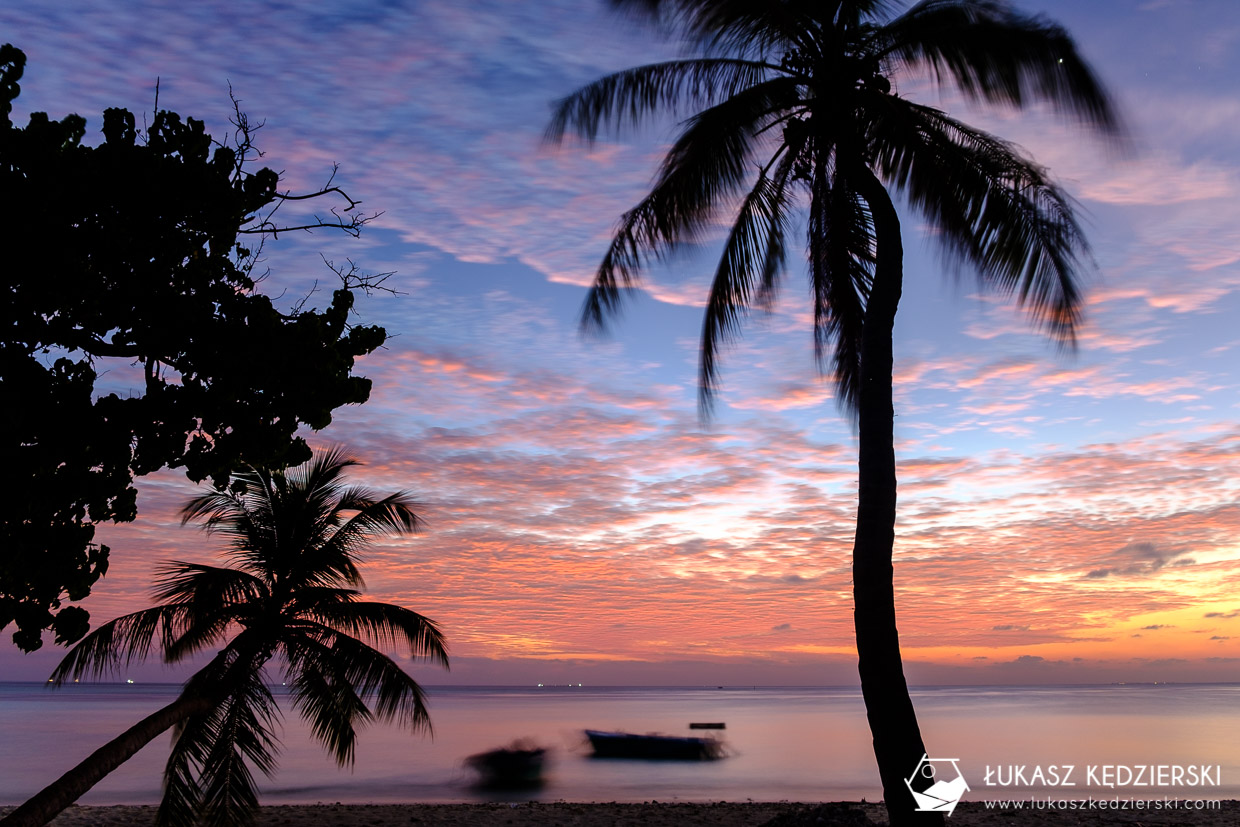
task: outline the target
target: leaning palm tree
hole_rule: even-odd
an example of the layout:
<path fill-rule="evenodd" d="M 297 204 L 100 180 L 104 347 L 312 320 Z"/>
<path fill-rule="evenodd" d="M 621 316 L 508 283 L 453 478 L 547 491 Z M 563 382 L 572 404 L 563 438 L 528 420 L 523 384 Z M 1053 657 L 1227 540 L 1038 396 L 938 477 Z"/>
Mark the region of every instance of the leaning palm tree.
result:
<path fill-rule="evenodd" d="M 983 285 L 1016 297 L 1055 339 L 1070 344 L 1080 319 L 1080 278 L 1088 250 L 1068 196 L 1015 146 L 901 94 L 896 82 L 917 75 L 955 87 L 967 100 L 1018 107 L 1041 100 L 1115 136 L 1119 127 L 1107 95 L 1063 28 L 988 0 L 926 0 L 895 16 L 885 0 L 611 0 L 614 6 L 643 9 L 686 36 L 695 56 L 622 71 L 589 84 L 558 103 L 547 136 L 558 141 L 570 130 L 591 141 L 600 133 L 662 114 L 686 116 L 647 196 L 622 217 L 588 294 L 582 316 L 583 328 L 600 327 L 617 312 L 644 265 L 709 232 L 720 209 L 736 210 L 707 300 L 701 337 L 699 399 L 705 415 L 717 386 L 718 356 L 752 306 L 769 307 L 785 264 L 794 211 L 806 209 L 808 270 L 818 362 L 834 376 L 839 403 L 854 417 L 859 439 L 859 499 L 853 559 L 855 618 L 860 677 L 884 793 L 894 824 L 914 819 L 914 802 L 905 783 L 925 753 L 903 673 L 895 618 L 892 560 L 896 498 L 892 389 L 892 329 L 903 283 L 901 230 L 893 192 L 926 218 L 952 258 L 975 269 Z"/>
<path fill-rule="evenodd" d="M 98 676 L 159 649 L 167 663 L 218 647 L 218 653 L 188 680 L 178 698 L 103 747 L 9 815 L 2 825 L 43 825 L 163 731 L 175 729 L 157 821 L 163 825 L 248 823 L 258 806 L 251 765 L 270 777 L 276 767 L 277 742 L 273 727 L 280 713 L 266 682 L 268 663 L 277 656 L 295 709 L 308 719 L 312 733 L 342 766 L 353 764 L 357 726 L 375 718 L 399 722 L 416 731 L 431 729 L 422 688 L 383 650 L 406 646 L 413 657 L 449 665 L 443 634 L 427 617 L 395 605 L 360 600 L 360 554 L 376 534 L 413 532 L 421 525 L 412 500 L 402 492 L 382 497 L 364 488 L 344 485 L 343 472 L 358 463 L 334 449 L 287 473 L 250 468 L 236 475 L 230 488 L 193 498 L 182 510 L 183 522 L 202 519 L 208 531 L 227 537 L 230 568 L 172 561 L 163 567 L 155 594 L 160 605 L 115 619 L 93 632 L 70 651 L 51 677 L 56 685 L 85 676 Z"/>

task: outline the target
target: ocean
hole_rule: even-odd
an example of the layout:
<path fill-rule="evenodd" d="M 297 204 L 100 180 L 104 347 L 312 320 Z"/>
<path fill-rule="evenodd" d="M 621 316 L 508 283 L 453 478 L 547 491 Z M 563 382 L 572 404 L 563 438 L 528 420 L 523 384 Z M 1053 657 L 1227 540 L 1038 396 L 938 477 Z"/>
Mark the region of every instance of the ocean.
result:
<path fill-rule="evenodd" d="M 355 768 L 339 770 L 291 710 L 285 719 L 278 774 L 261 782 L 264 804 L 518 801 L 809 801 L 881 799 L 861 696 L 857 688 L 751 687 L 429 687 L 433 738 L 376 723 L 361 733 Z M 999 799 L 1038 794 L 1240 799 L 1240 684 L 1025 687 L 946 687 L 914 689 L 914 700 L 928 748 L 935 760 L 955 759 L 970 788 L 965 800 Z M 19 803 L 142 716 L 175 698 L 176 685 L 109 684 L 75 685 L 54 690 L 40 684 L 0 683 L 0 806 Z M 590 758 L 583 728 L 687 734 L 690 721 L 724 721 L 728 757 L 714 762 L 662 762 Z M 478 789 L 462 760 L 471 754 L 507 744 L 522 737 L 553 749 L 546 784 L 537 790 L 492 792 Z M 84 797 L 82 804 L 157 804 L 169 736 L 160 737 Z M 1156 782 L 1156 767 L 1206 769 L 1193 788 L 1134 784 L 1140 771 Z"/>

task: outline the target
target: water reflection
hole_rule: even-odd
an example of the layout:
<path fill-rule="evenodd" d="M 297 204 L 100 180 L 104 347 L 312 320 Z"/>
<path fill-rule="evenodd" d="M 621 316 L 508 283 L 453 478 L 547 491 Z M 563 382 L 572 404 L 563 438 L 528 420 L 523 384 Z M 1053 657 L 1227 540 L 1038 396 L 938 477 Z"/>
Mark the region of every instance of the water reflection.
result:
<path fill-rule="evenodd" d="M 279 774 L 264 785 L 264 803 L 526 800 L 608 801 L 877 799 L 879 792 L 862 702 L 858 690 L 798 688 L 690 689 L 598 689 L 588 688 L 432 688 L 433 740 L 383 726 L 362 732 L 356 769 L 340 772 L 293 715 L 286 720 Z M 992 797 L 980 780 L 987 765 L 1222 764 L 1223 788 L 1202 791 L 1208 798 L 1240 796 L 1240 686 L 1203 686 L 935 688 L 913 692 L 927 743 L 937 756 L 956 757 L 972 788 L 969 799 Z M 16 803 L 142 716 L 171 699 L 176 687 L 69 687 L 52 693 L 35 686 L 0 685 L 0 803 Z M 730 758 L 714 762 L 590 762 L 582 728 L 686 734 L 689 721 L 725 721 Z M 542 788 L 497 793 L 478 790 L 463 758 L 512 742 L 521 737 L 554 749 L 552 767 Z M 161 737 L 87 796 L 82 803 L 156 803 L 169 741 Z"/>

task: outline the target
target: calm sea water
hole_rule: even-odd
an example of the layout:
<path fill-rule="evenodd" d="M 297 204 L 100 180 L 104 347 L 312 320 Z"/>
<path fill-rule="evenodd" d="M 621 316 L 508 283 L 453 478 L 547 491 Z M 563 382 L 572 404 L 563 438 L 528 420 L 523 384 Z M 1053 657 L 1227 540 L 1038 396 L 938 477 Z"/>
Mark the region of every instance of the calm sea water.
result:
<path fill-rule="evenodd" d="M 577 801 L 836 800 L 880 797 L 859 690 L 844 688 L 443 688 L 430 689 L 434 739 L 383 726 L 368 728 L 361 737 L 355 769 L 338 770 L 292 713 L 285 721 L 279 773 L 263 785 L 263 803 L 448 802 L 533 799 Z M 935 757 L 954 757 L 973 788 L 969 800 L 1007 797 L 981 784 L 986 767 L 1019 765 L 1166 764 L 1219 765 L 1222 784 L 1193 792 L 1191 797 L 1240 798 L 1240 684 L 1082 687 L 954 687 L 915 690 L 914 698 L 927 742 Z M 0 684 L 0 805 L 19 803 L 107 740 L 174 697 L 178 687 L 167 685 L 76 685 L 52 691 L 38 684 Z M 679 763 L 590 759 L 582 728 L 687 734 L 689 721 L 724 721 L 730 757 L 717 762 Z M 488 793 L 475 789 L 461 759 L 524 736 L 554 749 L 547 785 L 531 793 Z M 156 804 L 169 736 L 160 737 L 82 799 L 85 804 Z"/>

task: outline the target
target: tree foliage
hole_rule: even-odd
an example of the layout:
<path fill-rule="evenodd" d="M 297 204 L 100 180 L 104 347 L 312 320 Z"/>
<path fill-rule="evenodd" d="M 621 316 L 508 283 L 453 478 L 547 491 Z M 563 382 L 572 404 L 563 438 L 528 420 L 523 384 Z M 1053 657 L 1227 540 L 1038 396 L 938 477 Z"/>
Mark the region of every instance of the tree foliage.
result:
<path fill-rule="evenodd" d="M 158 110 L 149 128 L 139 129 L 129 111 L 109 108 L 102 118 L 103 143 L 86 145 L 86 120 L 74 114 L 57 121 L 37 111 L 22 128 L 10 116 L 26 60 L 20 50 L 5 44 L 0 51 L 0 233 L 5 254 L 0 347 L 0 390 L 6 421 L 0 452 L 8 478 L 17 482 L 4 510 L 0 532 L 0 628 L 15 624 L 14 642 L 27 651 L 41 647 L 43 629 L 51 628 L 58 643 L 78 640 L 89 628 L 87 611 L 65 601 L 81 601 L 108 566 L 108 547 L 93 543 L 97 523 L 135 519 L 135 478 L 166 467 L 183 468 L 190 479 L 225 486 L 238 463 L 277 468 L 305 461 L 311 454 L 296 430 L 327 426 L 335 408 L 367 400 L 371 381 L 353 374 L 354 361 L 385 341 L 382 327 L 349 325 L 354 288 L 371 286 L 348 273 L 323 310 L 301 306 L 283 312 L 258 290 L 253 270 L 263 239 L 281 230 L 270 217 L 277 207 L 292 199 L 344 197 L 346 210 L 298 227 L 335 227 L 355 234 L 369 217 L 351 211 L 357 204 L 334 186 L 302 197 L 280 192 L 277 172 L 246 168 L 255 155 L 249 124 L 238 110 L 237 133 L 227 144 L 212 140 L 201 121 Z"/>

